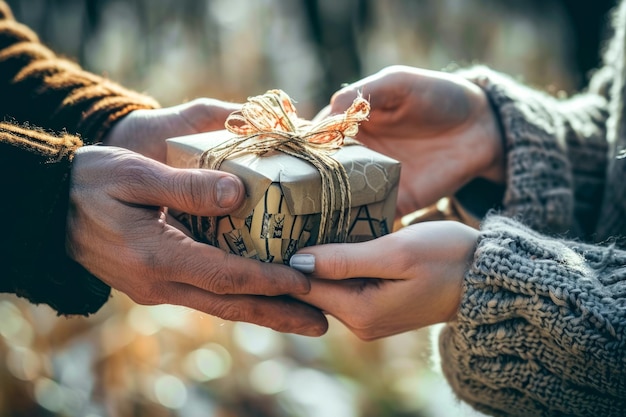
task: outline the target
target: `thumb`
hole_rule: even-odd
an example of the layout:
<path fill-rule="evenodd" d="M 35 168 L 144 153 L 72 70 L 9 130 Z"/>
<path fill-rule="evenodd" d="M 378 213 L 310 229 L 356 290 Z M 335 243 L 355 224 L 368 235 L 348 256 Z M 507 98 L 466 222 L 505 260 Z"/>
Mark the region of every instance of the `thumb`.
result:
<path fill-rule="evenodd" d="M 341 280 L 351 278 L 387 278 L 390 272 L 390 266 L 395 264 L 395 258 L 403 252 L 394 249 L 395 245 L 393 238 L 388 238 L 392 235 L 387 235 L 367 242 L 344 244 L 330 244 L 307 247 L 298 252 L 290 258 L 290 266 L 304 273 L 308 273 L 320 278 Z"/>
<path fill-rule="evenodd" d="M 174 168 L 150 159 L 137 155 L 124 167 L 120 167 L 119 178 L 123 178 L 124 182 L 121 186 L 121 193 L 118 197 L 129 203 L 144 205 L 166 206 L 176 210 L 198 215 L 213 216 L 223 215 L 233 211 L 241 205 L 245 196 L 245 188 L 241 180 L 235 176 L 225 172 L 203 169 L 186 169 Z"/>

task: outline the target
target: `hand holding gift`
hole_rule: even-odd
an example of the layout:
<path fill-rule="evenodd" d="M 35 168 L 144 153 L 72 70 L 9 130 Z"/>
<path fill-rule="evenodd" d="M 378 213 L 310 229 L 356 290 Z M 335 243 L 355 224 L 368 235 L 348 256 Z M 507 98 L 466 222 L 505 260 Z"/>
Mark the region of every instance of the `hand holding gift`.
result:
<path fill-rule="evenodd" d="M 361 127 L 356 138 L 366 146 L 400 161 L 403 166 L 398 197 L 398 215 L 403 216 L 429 206 L 442 198 L 454 195 L 459 189 L 472 180 L 480 177 L 496 183 L 504 183 L 504 157 L 502 141 L 496 119 L 485 95 L 481 88 L 460 75 L 404 66 L 392 66 L 347 86 L 334 94 L 330 104 L 318 117 L 322 117 L 325 113 L 335 114 L 343 112 L 360 93 L 371 99 L 371 113 L 369 121 Z"/>
<path fill-rule="evenodd" d="M 242 207 L 229 215 L 218 217 L 202 217 L 183 214 L 182 219 L 197 239 L 242 256 L 269 262 L 287 263 L 292 254 L 302 247 L 324 243 L 368 240 L 388 233 L 393 223 L 400 163 L 364 147 L 349 138 L 357 133 L 359 123 L 368 117 L 369 103 L 361 97 L 356 98 L 346 112 L 314 124 L 298 117 L 289 97 L 282 91 L 272 90 L 264 95 L 250 98 L 243 106 L 240 113 L 233 113 L 226 123 L 227 130 L 168 139 L 167 164 L 176 167 L 198 167 L 221 170 L 235 174 L 244 182 L 248 194 Z"/>
<path fill-rule="evenodd" d="M 302 271 L 311 274 L 311 292 L 294 297 L 317 307 L 338 319 L 357 336 L 364 340 L 372 340 L 455 319 L 461 298 L 463 278 L 474 251 L 479 232 L 471 227 L 455 221 L 429 221 L 408 226 L 378 239 L 352 244 L 332 244 L 305 248 L 291 258 L 293 266 Z"/>
<path fill-rule="evenodd" d="M 400 160 L 403 165 L 398 201 L 398 215 L 405 215 L 426 207 L 445 197 L 452 195 L 471 180 L 480 177 L 499 182 L 504 180 L 502 142 L 496 120 L 483 91 L 476 85 L 458 75 L 407 67 L 394 66 L 356 82 L 335 93 L 328 108 L 319 114 L 318 118 L 342 112 L 354 98 L 364 94 L 372 99 L 370 121 L 360 129 L 357 139 L 370 147 Z M 412 225 L 374 241 L 355 244 L 325 245 L 303 249 L 292 257 L 294 267 L 311 275 L 312 290 L 299 298 L 338 318 L 359 337 L 370 340 L 455 319 L 461 298 L 463 279 L 476 247 L 479 231 L 459 222 L 432 221 Z"/>
<path fill-rule="evenodd" d="M 243 184 L 231 174 L 208 170 L 172 168 L 162 163 L 165 156 L 165 137 L 199 131 L 223 124 L 226 117 L 236 107 L 227 103 L 204 99 L 169 108 L 133 112 L 118 123 L 105 139 L 106 146 L 84 146 L 78 150 L 73 162 L 67 232 L 67 253 L 104 282 L 140 304 L 174 304 L 184 306 L 228 320 L 253 322 L 279 331 L 320 336 L 328 325 L 320 310 L 283 295 L 309 292 L 310 283 L 301 273 L 282 265 L 267 264 L 226 254 L 219 249 L 199 243 L 181 231 L 182 227 L 168 213 L 168 209 L 182 210 L 199 215 L 225 215 L 243 204 L 245 191 Z M 117 146 L 127 146 L 144 155 Z"/>

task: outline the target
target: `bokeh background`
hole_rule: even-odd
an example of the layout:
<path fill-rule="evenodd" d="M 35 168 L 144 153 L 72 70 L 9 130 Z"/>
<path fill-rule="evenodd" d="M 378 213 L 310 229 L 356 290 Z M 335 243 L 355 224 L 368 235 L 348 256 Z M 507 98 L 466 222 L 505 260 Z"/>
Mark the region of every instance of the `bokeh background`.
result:
<path fill-rule="evenodd" d="M 562 0 L 226 0 L 8 0 L 18 19 L 33 28 L 54 51 L 78 61 L 87 69 L 157 98 L 165 106 L 204 96 L 241 102 L 274 87 L 284 89 L 295 101 L 302 117 L 312 117 L 342 85 L 394 64 L 451 70 L 479 63 L 510 74 L 531 85 L 556 94 L 573 94 L 585 85 L 589 72 L 598 65 L 598 49 L 607 35 L 605 14 L 615 3 L 610 0 L 579 2 Z M 251 324 L 227 322 L 176 306 L 140 307 L 117 291 L 101 311 L 89 318 L 58 318 L 49 307 L 31 305 L 11 295 L 0 295 L 0 416 L 157 417 L 331 417 L 478 416 L 455 399 L 440 373 L 436 348 L 437 326 L 372 342 L 362 342 L 333 320 L 328 334 L 318 339 L 281 334 Z"/>

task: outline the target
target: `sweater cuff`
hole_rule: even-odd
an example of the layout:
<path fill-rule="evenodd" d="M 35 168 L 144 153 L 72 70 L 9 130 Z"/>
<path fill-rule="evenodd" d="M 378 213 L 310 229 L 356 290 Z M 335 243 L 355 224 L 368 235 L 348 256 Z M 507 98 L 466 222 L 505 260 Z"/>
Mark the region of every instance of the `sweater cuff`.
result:
<path fill-rule="evenodd" d="M 443 371 L 458 396 L 484 412 L 496 415 L 619 415 L 626 406 L 626 375 L 623 342 L 626 336 L 626 312 L 623 307 L 626 300 L 620 288 L 625 284 L 622 271 L 626 261 L 626 253 L 613 249 L 545 238 L 510 219 L 492 215 L 484 222 L 473 262 L 465 278 L 463 295 L 457 320 L 445 328 L 440 339 Z"/>
<path fill-rule="evenodd" d="M 502 202 L 502 214 L 513 217 L 538 230 L 561 232 L 569 228 L 573 219 L 573 181 L 570 164 L 559 128 L 562 124 L 553 98 L 525 87 L 504 75 L 483 67 L 474 67 L 457 73 L 481 87 L 487 95 L 500 122 L 503 131 L 505 155 L 507 163 L 507 183 Z"/>
<path fill-rule="evenodd" d="M 84 268 L 67 256 L 65 248 L 65 233 L 68 208 L 71 161 L 76 150 L 82 143 L 77 137 L 70 135 L 56 137 L 43 132 L 0 122 L 0 160 L 4 166 L 11 167 L 11 179 L 7 178 L 2 189 L 7 202 L 0 206 L 0 216 L 6 221 L 4 238 L 0 240 L 0 255 L 5 273 L 0 280 L 0 292 L 14 293 L 36 304 L 46 303 L 62 315 L 86 315 L 96 312 L 110 297 L 110 287 L 88 272 Z"/>

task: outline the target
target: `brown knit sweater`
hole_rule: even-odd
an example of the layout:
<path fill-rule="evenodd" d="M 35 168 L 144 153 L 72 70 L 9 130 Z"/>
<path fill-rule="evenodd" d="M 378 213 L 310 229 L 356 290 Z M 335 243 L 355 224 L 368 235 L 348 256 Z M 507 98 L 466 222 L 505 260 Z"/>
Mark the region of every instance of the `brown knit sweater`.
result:
<path fill-rule="evenodd" d="M 456 321 L 446 326 L 439 339 L 443 371 L 458 396 L 483 412 L 498 416 L 625 416 L 626 408 L 626 250 L 626 159 L 617 157 L 626 147 L 626 117 L 624 106 L 626 98 L 626 1 L 615 12 L 613 39 L 605 55 L 603 68 L 595 75 L 587 91 L 574 97 L 559 100 L 521 85 L 509 78 L 485 68 L 471 68 L 461 73 L 483 88 L 491 100 L 502 123 L 506 144 L 508 182 L 501 203 L 503 216 L 491 214 L 483 220 L 476 252 L 464 280 L 464 292 Z"/>
<path fill-rule="evenodd" d="M 155 108 L 159 105 L 150 98 L 125 89 L 110 81 L 84 71 L 74 63 L 58 57 L 41 43 L 36 35 L 26 27 L 15 21 L 7 4 L 0 0 L 0 154 L 2 202 L 0 206 L 0 217 L 3 221 L 3 232 L 0 238 L 0 292 L 14 293 L 36 303 L 47 303 L 60 314 L 89 314 L 97 311 L 109 296 L 110 288 L 65 255 L 65 228 L 68 203 L 69 177 L 73 155 L 80 146 L 99 142 L 114 123 L 135 109 Z"/>

